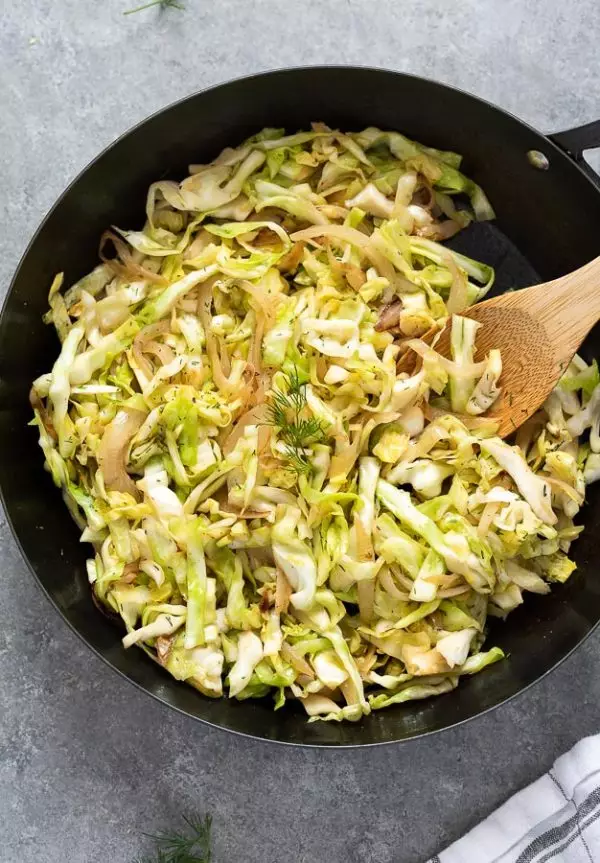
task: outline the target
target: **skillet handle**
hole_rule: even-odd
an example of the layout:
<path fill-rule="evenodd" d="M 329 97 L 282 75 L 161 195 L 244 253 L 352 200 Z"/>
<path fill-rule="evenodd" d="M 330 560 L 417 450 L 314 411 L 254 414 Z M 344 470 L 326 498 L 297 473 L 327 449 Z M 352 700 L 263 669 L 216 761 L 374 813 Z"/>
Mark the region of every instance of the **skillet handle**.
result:
<path fill-rule="evenodd" d="M 600 119 L 581 126 L 559 132 L 548 136 L 551 140 L 572 157 L 575 161 L 595 184 L 600 186 L 600 177 L 583 157 L 586 150 L 600 148 Z"/>

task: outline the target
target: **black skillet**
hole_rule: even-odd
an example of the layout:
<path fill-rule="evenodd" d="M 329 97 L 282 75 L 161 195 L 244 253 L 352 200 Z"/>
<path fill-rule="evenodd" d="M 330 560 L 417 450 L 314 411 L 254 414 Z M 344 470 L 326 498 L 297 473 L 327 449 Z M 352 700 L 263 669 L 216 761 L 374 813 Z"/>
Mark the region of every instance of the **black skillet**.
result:
<path fill-rule="evenodd" d="M 270 698 L 263 702 L 210 700 L 171 678 L 138 649 L 123 650 L 118 629 L 93 606 L 84 565 L 87 550 L 79 541 L 79 533 L 43 467 L 35 430 L 27 427 L 30 414 L 28 395 L 31 380 L 49 368 L 58 348 L 53 332 L 42 323 L 50 280 L 61 269 L 68 285 L 86 273 L 97 263 L 98 237 L 111 224 L 132 228 L 142 222 L 147 185 L 161 177 L 183 178 L 188 163 L 210 161 L 225 145 L 232 145 L 268 125 L 298 130 L 317 120 L 352 131 L 370 125 L 399 130 L 427 144 L 464 153 L 464 170 L 486 190 L 498 215 L 493 226 L 477 224 L 457 238 L 458 248 L 497 267 L 497 292 L 563 275 L 600 254 L 600 194 L 597 178 L 581 157 L 583 150 L 600 145 L 600 121 L 547 138 L 505 112 L 473 96 L 438 83 L 388 71 L 345 67 L 323 67 L 278 71 L 237 80 L 188 97 L 147 119 L 113 144 L 79 175 L 51 210 L 29 245 L 11 285 L 0 321 L 0 483 L 5 509 L 24 557 L 50 600 L 79 636 L 114 669 L 163 702 L 209 724 L 267 740 L 305 745 L 356 746 L 404 740 L 455 725 L 513 697 L 553 668 L 588 635 L 600 620 L 600 583 L 596 561 L 597 533 L 600 529 L 600 492 L 593 487 L 581 516 L 586 530 L 574 546 L 578 569 L 565 586 L 554 588 L 550 596 L 532 596 L 504 622 L 491 625 L 488 643 L 500 645 L 510 658 L 464 682 L 451 694 L 378 712 L 357 723 L 307 723 L 303 711 L 288 707 L 274 714 Z M 594 329 L 583 349 L 588 358 L 600 354 L 600 329 Z M 533 166 L 527 154 L 533 150 L 545 155 L 548 169 Z"/>

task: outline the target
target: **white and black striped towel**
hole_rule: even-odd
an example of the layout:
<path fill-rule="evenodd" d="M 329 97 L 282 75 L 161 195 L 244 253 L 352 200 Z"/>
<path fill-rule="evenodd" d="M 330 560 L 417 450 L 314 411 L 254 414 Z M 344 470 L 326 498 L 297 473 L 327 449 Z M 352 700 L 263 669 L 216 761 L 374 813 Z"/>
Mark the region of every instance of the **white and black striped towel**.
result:
<path fill-rule="evenodd" d="M 510 799 L 488 818 L 428 863 L 591 863 L 600 863 L 600 735 L 583 739 L 570 751 L 559 758 L 548 773 Z"/>

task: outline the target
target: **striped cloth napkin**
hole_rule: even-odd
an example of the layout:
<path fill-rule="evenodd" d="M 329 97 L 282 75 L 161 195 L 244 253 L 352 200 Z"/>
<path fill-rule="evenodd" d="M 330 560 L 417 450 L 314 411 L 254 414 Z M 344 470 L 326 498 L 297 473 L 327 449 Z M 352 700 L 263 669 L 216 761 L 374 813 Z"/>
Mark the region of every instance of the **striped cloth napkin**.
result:
<path fill-rule="evenodd" d="M 489 817 L 444 851 L 431 859 L 428 863 L 600 863 L 600 734 L 582 740 L 571 750 L 559 758 L 548 773 L 510 799 Z"/>

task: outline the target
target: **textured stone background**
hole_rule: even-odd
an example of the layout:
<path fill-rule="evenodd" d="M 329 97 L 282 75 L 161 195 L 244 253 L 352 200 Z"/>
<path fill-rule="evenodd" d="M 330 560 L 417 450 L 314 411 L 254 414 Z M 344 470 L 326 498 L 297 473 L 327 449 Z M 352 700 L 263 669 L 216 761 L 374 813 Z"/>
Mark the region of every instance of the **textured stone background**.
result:
<path fill-rule="evenodd" d="M 152 701 L 109 670 L 68 631 L 36 588 L 0 515 L 0 862 L 5 863 L 128 863 L 150 847 L 142 835 L 176 823 L 181 811 L 213 812 L 217 863 L 418 863 L 469 828 L 518 788 L 533 779 L 580 737 L 598 730 L 600 639 L 598 635 L 545 681 L 511 704 L 456 731 L 412 744 L 369 751 L 325 752 L 296 750 L 250 742 L 199 726 Z M 0 288 L 3 292 L 32 231 L 69 180 L 106 144 L 152 111 L 194 90 L 244 73 L 288 65 L 344 62 L 389 67 L 437 78 L 491 99 L 547 132 L 600 117 L 597 40 L 600 24 L 599 0 L 524 2 L 520 0 L 420 0 L 414 4 L 393 0 L 305 0 L 297 3 L 261 0 L 188 0 L 186 12 L 150 10 L 124 19 L 121 13 L 130 0 L 0 0 L 0 162 L 2 169 L 0 252 Z"/>

